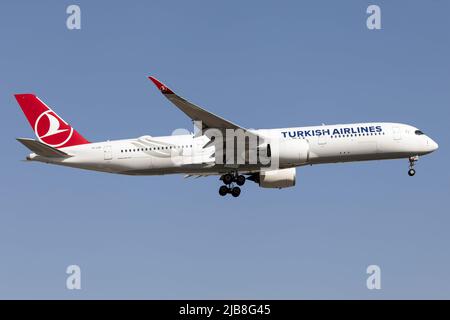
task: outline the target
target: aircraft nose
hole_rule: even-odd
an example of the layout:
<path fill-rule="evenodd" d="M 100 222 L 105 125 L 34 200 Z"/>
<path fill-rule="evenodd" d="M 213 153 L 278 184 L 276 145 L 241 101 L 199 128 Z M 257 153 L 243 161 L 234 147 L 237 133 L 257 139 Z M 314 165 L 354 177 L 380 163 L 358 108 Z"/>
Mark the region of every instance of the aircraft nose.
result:
<path fill-rule="evenodd" d="M 429 142 L 428 143 L 431 150 L 432 151 L 433 151 L 437 150 L 439 146 L 438 145 L 433 139 L 429 138 Z"/>

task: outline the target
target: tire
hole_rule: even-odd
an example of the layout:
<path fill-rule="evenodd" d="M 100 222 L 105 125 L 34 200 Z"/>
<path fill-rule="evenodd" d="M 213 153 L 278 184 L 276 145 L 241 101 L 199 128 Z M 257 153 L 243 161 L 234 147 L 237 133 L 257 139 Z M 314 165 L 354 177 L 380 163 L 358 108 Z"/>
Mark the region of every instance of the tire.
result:
<path fill-rule="evenodd" d="M 415 170 L 414 169 L 410 169 L 408 172 L 409 177 L 410 176 L 414 176 L 415 174 Z"/>
<path fill-rule="evenodd" d="M 228 185 L 232 183 L 233 181 L 233 176 L 230 174 L 226 174 L 224 175 L 223 175 L 222 179 L 224 184 Z"/>
<path fill-rule="evenodd" d="M 245 176 L 241 175 L 240 175 L 236 178 L 236 182 L 238 186 L 242 186 L 244 185 L 246 180 Z"/>
<path fill-rule="evenodd" d="M 241 189 L 239 187 L 235 187 L 231 189 L 231 193 L 233 197 L 238 197 L 240 194 L 241 193 Z"/>
<path fill-rule="evenodd" d="M 221 186 L 219 189 L 219 194 L 222 196 L 224 196 L 228 194 L 229 190 L 229 188 L 225 186 Z"/>

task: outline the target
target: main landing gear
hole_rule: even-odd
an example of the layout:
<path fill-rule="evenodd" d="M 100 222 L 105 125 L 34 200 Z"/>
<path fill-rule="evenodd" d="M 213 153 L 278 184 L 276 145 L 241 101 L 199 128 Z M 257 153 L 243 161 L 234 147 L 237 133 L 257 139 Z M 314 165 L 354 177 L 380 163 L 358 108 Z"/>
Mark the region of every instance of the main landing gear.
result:
<path fill-rule="evenodd" d="M 417 162 L 419 158 L 418 156 L 413 156 L 415 157 L 410 157 L 409 160 L 409 166 L 408 175 L 410 176 L 414 176 L 416 172 L 414 168 L 413 168 L 415 164 L 415 162 Z"/>
<path fill-rule="evenodd" d="M 224 195 L 230 194 L 234 197 L 238 197 L 240 195 L 241 191 L 240 186 L 244 185 L 246 180 L 245 176 L 236 174 L 227 173 L 227 174 L 221 176 L 220 180 L 222 180 L 224 184 L 224 185 L 219 188 L 219 194 L 222 196 L 226 196 Z M 239 186 L 233 186 L 235 182 Z"/>

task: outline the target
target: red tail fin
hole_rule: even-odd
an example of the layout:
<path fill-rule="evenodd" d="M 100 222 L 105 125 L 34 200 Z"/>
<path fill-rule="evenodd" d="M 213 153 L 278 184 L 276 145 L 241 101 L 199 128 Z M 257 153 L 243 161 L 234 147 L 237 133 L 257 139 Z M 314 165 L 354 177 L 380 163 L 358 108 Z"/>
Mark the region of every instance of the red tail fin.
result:
<path fill-rule="evenodd" d="M 53 147 L 60 148 L 90 143 L 82 136 L 73 128 L 46 105 L 39 98 L 32 94 L 16 94 L 15 97 L 25 115 L 39 140 L 44 143 Z"/>

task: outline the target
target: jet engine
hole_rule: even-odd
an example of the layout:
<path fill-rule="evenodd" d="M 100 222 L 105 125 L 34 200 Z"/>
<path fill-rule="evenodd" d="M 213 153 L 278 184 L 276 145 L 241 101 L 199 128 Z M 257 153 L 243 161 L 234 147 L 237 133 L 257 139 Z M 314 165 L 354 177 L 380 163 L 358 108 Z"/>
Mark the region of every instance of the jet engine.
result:
<path fill-rule="evenodd" d="M 251 175 L 248 179 L 258 183 L 260 187 L 267 188 L 280 188 L 278 189 L 284 188 L 291 187 L 295 186 L 296 178 L 296 168 L 286 168 L 288 169 L 283 169 L 263 171 Z"/>
<path fill-rule="evenodd" d="M 274 165 L 274 161 L 278 161 L 280 167 L 295 165 L 300 165 L 306 163 L 309 159 L 309 144 L 306 140 L 296 139 L 282 139 L 278 141 L 278 144 L 271 143 L 270 147 L 271 153 L 271 160 Z"/>

